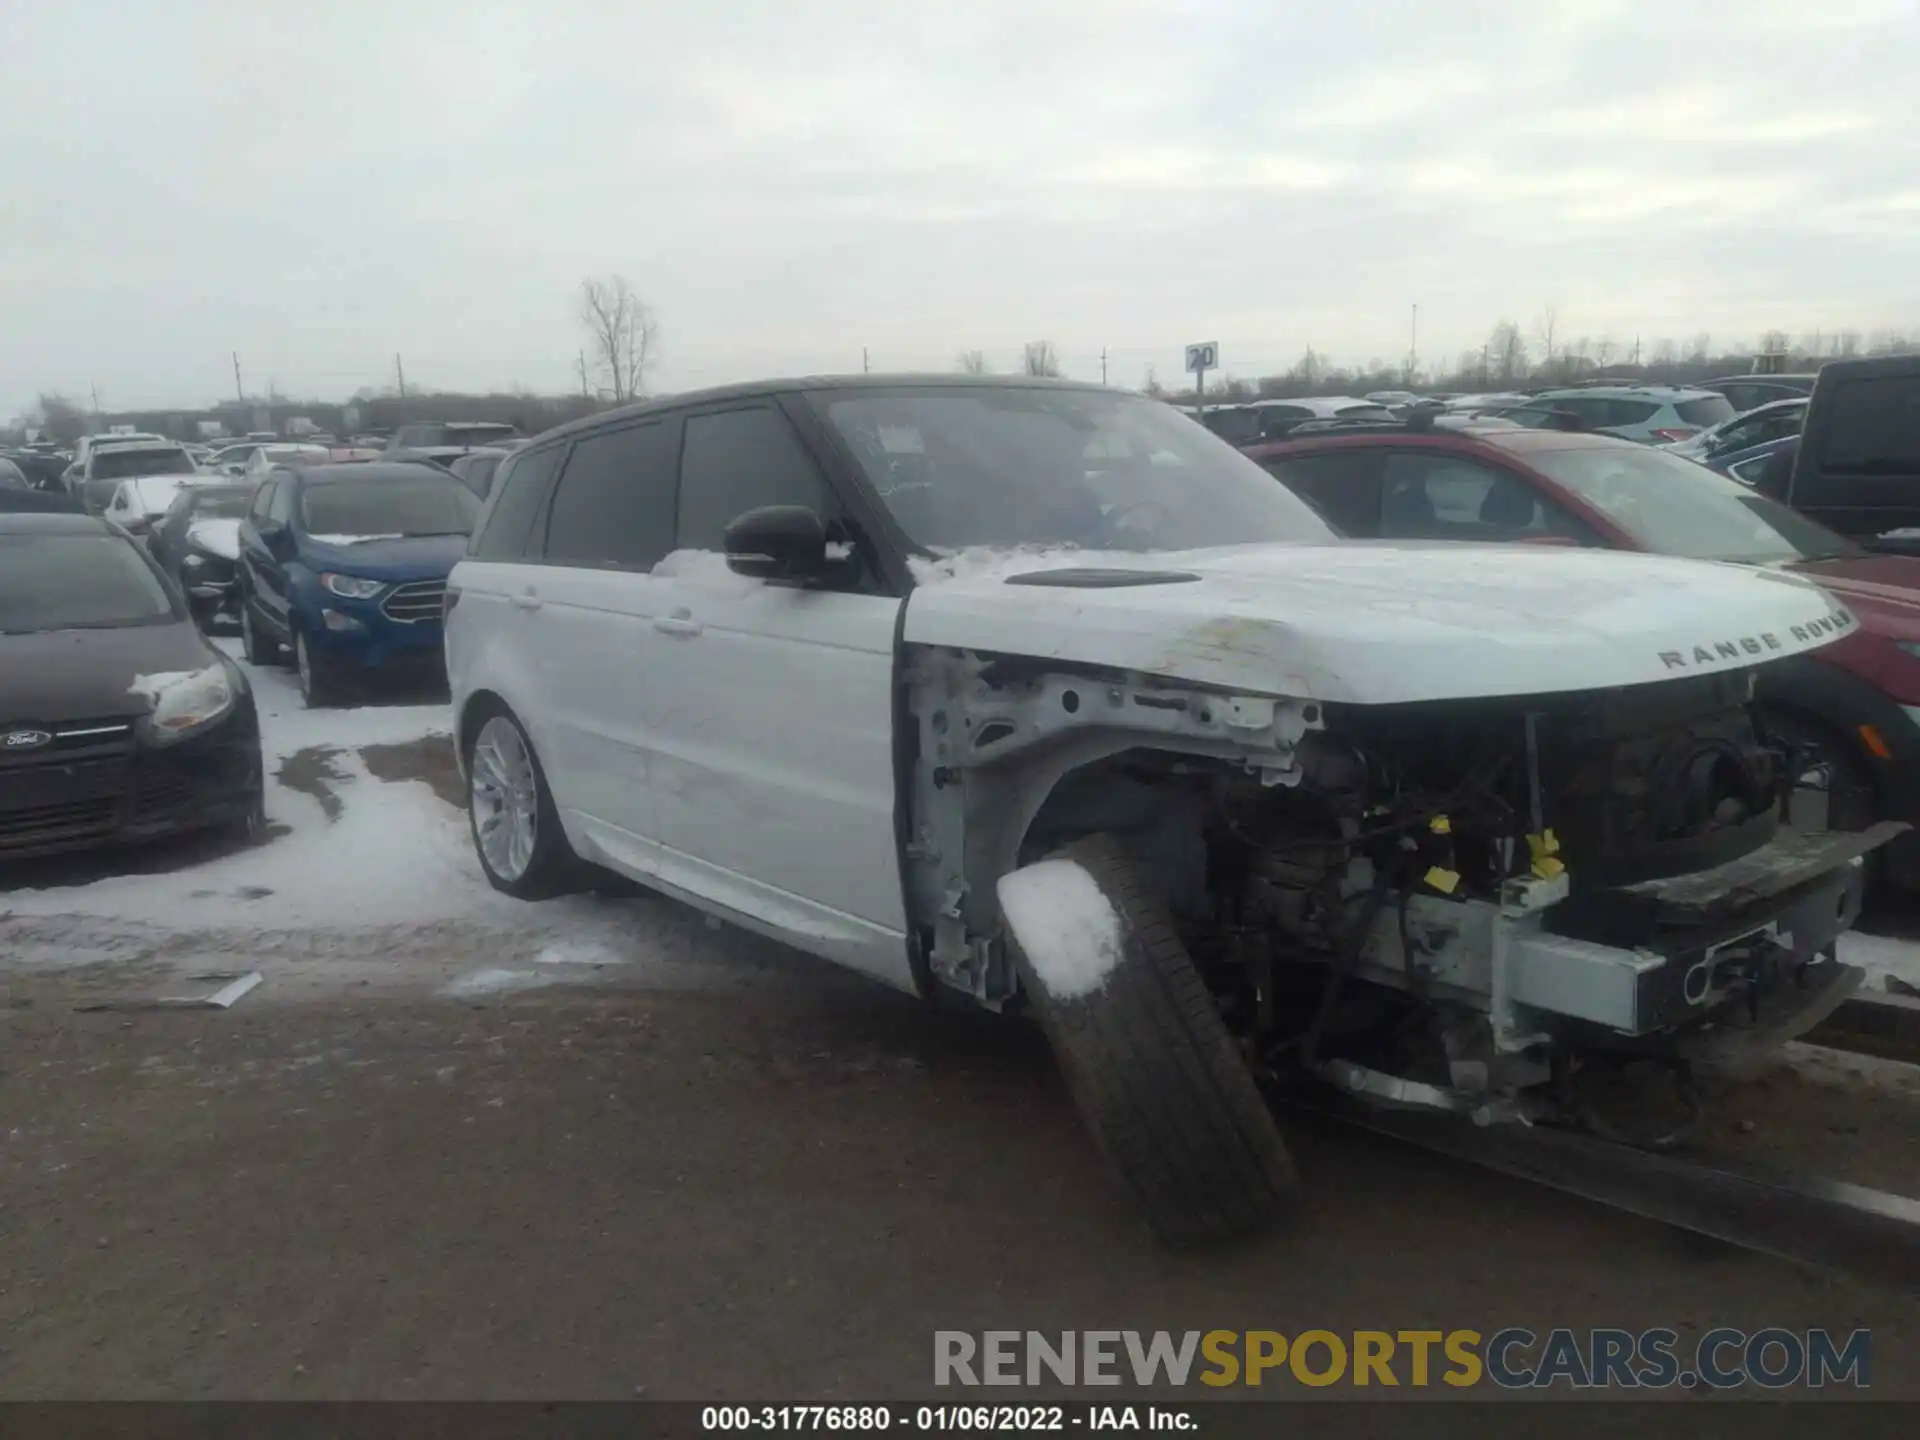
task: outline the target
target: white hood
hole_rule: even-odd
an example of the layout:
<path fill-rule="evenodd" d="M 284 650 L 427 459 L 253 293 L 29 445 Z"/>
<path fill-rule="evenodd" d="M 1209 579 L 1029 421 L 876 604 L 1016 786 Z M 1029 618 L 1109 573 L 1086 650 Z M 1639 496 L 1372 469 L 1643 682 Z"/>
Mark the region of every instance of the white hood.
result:
<path fill-rule="evenodd" d="M 238 559 L 240 519 L 213 517 L 189 522 L 187 540 L 213 556 L 230 560 Z"/>
<path fill-rule="evenodd" d="M 909 598 L 903 638 L 910 642 L 1110 666 L 1245 691 L 1340 703 L 1378 704 L 1601 689 L 1746 667 L 1822 646 L 1858 624 L 1842 604 L 1799 576 L 1727 564 L 1563 547 L 1346 543 L 1338 545 L 1268 545 L 1147 554 L 1069 552 L 944 562 Z M 1188 573 L 1195 581 L 1094 588 L 1008 583 L 1009 575 L 1100 568 Z"/>

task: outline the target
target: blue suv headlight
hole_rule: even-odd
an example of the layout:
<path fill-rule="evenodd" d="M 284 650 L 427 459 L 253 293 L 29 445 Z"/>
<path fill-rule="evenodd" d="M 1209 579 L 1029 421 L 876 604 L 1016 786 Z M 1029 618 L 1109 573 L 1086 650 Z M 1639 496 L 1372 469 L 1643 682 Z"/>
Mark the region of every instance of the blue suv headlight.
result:
<path fill-rule="evenodd" d="M 328 572 L 319 576 L 321 584 L 334 595 L 349 599 L 368 600 L 377 596 L 387 587 L 384 582 Z"/>

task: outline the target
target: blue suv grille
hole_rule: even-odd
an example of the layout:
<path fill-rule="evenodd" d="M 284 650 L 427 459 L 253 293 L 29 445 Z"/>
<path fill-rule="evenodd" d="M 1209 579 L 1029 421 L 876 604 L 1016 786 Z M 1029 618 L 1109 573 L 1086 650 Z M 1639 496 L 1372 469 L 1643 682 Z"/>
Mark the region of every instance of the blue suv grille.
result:
<path fill-rule="evenodd" d="M 444 580 L 432 580 L 399 585 L 383 602 L 381 609 L 388 618 L 399 623 L 416 623 L 426 620 L 439 620 L 442 616 L 446 584 Z"/>

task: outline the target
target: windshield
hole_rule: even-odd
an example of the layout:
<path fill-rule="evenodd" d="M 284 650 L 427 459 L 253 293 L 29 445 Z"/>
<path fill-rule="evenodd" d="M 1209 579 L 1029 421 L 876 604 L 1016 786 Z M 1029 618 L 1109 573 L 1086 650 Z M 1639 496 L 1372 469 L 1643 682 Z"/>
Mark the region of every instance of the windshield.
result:
<path fill-rule="evenodd" d="M 101 479 L 97 478 L 86 481 L 84 485 L 84 504 L 90 510 L 98 512 L 105 509 L 112 501 L 121 482 L 117 479 L 111 478 Z"/>
<path fill-rule="evenodd" d="M 248 511 L 254 491 L 252 486 L 203 486 L 192 488 L 187 502 L 189 513 L 196 518 L 243 518 Z"/>
<path fill-rule="evenodd" d="M 300 501 L 306 531 L 314 537 L 470 534 L 481 503 L 466 487 L 450 476 L 444 479 L 416 478 L 328 482 L 306 486 Z"/>
<path fill-rule="evenodd" d="M 1651 551 L 1699 559 L 1754 563 L 1836 558 L 1859 553 L 1850 543 L 1785 507 L 1691 461 L 1656 450 L 1624 445 L 1530 452 L 1529 463 L 1605 514 Z"/>
<path fill-rule="evenodd" d="M 93 457 L 90 474 L 94 479 L 116 479 L 155 474 L 193 474 L 196 468 L 190 456 L 180 447 L 162 449 L 115 451 L 101 451 Z"/>
<path fill-rule="evenodd" d="M 15 634 L 76 628 L 105 628 L 157 623 L 175 619 L 172 603 L 160 580 L 127 540 L 106 534 L 0 534 L 0 633 Z"/>
<path fill-rule="evenodd" d="M 1078 546 L 1093 550 L 1142 551 L 1329 539 L 1333 534 L 1309 507 L 1227 443 L 1156 400 L 1113 392 L 1012 386 L 956 386 L 819 393 L 813 401 L 856 457 L 868 480 L 909 539 L 936 553 L 969 547 Z"/>

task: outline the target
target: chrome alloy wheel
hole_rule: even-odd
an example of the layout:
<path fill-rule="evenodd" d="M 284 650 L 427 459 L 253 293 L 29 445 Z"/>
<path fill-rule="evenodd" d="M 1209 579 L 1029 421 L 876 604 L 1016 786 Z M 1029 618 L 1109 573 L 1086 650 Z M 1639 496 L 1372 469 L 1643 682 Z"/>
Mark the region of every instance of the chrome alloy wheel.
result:
<path fill-rule="evenodd" d="M 532 862 L 537 838 L 538 790 L 531 754 L 518 727 L 506 717 L 498 714 L 484 722 L 472 752 L 470 798 L 476 838 L 486 864 L 500 878 L 511 883 L 522 879 Z"/>

